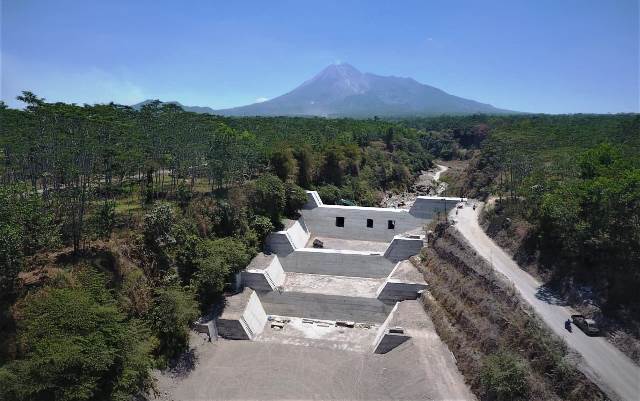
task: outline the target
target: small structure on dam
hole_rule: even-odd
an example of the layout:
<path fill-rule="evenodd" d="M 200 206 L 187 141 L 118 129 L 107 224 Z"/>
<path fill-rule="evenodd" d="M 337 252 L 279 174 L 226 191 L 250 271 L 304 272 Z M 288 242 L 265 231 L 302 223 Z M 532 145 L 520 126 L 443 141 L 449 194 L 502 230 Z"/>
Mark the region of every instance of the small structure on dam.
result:
<path fill-rule="evenodd" d="M 415 301 L 427 286 L 422 276 L 408 259 L 420 252 L 425 240 L 424 226 L 440 214 L 445 215 L 459 203 L 461 198 L 433 197 L 418 197 L 410 209 L 325 205 L 316 191 L 307 191 L 308 200 L 298 220 L 287 222 L 283 230 L 269 234 L 264 253 L 257 255 L 240 275 L 242 292 L 227 298 L 228 306 L 217 320 L 218 332 L 224 338 L 275 341 L 279 334 L 286 343 L 302 344 L 379 353 L 385 353 L 411 339 L 411 331 L 399 326 L 396 318 L 399 303 Z M 407 310 L 413 307 L 408 304 L 400 309 Z"/>

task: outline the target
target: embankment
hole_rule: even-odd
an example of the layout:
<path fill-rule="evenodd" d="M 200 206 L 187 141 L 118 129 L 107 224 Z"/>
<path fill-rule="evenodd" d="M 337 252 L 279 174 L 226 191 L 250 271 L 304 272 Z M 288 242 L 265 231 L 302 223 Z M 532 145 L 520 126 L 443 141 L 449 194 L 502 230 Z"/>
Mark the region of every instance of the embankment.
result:
<path fill-rule="evenodd" d="M 497 276 L 485 260 L 478 256 L 455 229 L 445 223 L 439 223 L 435 229 L 435 235 L 422 253 L 422 261 L 419 266 L 429 286 L 429 293 L 425 298 L 424 304 L 434 323 L 439 335 L 456 357 L 458 364 L 468 383 L 479 399 L 570 400 L 598 400 L 607 399 L 605 395 L 581 373 L 575 367 L 565 345 L 541 323 L 507 283 Z M 509 372 L 504 365 L 496 367 L 496 361 L 501 361 L 515 372 Z"/>

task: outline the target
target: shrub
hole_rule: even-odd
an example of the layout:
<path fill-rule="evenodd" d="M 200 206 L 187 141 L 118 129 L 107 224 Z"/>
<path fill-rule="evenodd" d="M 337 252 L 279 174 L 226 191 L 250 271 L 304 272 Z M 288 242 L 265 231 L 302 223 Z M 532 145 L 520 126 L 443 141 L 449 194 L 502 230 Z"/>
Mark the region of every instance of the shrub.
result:
<path fill-rule="evenodd" d="M 316 189 L 323 203 L 328 204 L 337 204 L 341 197 L 341 192 L 339 188 L 333 185 L 329 184 L 330 185 L 321 186 Z"/>
<path fill-rule="evenodd" d="M 500 401 L 507 401 L 521 399 L 527 395 L 529 388 L 527 377 L 527 369 L 524 362 L 517 355 L 504 351 L 500 351 L 486 357 L 481 372 L 481 383 L 488 395 L 493 399 Z"/>
<path fill-rule="evenodd" d="M 162 203 L 158 202 L 153 207 L 150 212 L 144 216 L 144 235 L 146 244 L 153 248 L 163 248 L 174 243 L 175 241 L 172 235 L 172 230 L 175 223 L 175 217 L 172 207 L 167 203 Z"/>
<path fill-rule="evenodd" d="M 221 259 L 214 255 L 209 255 L 199 261 L 199 266 L 197 271 L 193 276 L 191 283 L 192 287 L 196 290 L 201 309 L 204 311 L 219 297 L 223 290 L 228 276 L 230 272 L 229 266 Z"/>
<path fill-rule="evenodd" d="M 154 300 L 154 303 L 149 318 L 152 329 L 159 340 L 158 354 L 166 361 L 175 357 L 187 349 L 189 344 L 188 329 L 190 322 L 194 320 L 197 316 L 197 307 L 192 295 L 177 287 L 171 287 L 171 288 L 159 290 Z"/>
<path fill-rule="evenodd" d="M 289 217 L 294 217 L 298 210 L 302 208 L 306 204 L 307 200 L 307 195 L 304 189 L 294 183 L 289 181 L 285 183 L 285 214 Z"/>
<path fill-rule="evenodd" d="M 100 206 L 97 212 L 96 221 L 96 230 L 99 235 L 103 237 L 108 237 L 114 229 L 116 221 L 116 203 L 112 201 L 105 200 Z"/>
<path fill-rule="evenodd" d="M 285 190 L 284 185 L 279 178 L 271 174 L 265 174 L 253 182 L 253 188 L 251 202 L 253 210 L 256 214 L 263 215 L 269 217 L 274 224 L 279 223 L 279 217 L 285 206 Z"/>
<path fill-rule="evenodd" d="M 129 399 L 131 394 L 149 389 L 152 382 L 150 371 L 152 361 L 148 352 L 149 342 L 134 334 L 138 331 L 134 324 L 125 320 L 125 316 L 119 311 L 106 288 L 87 290 L 83 287 L 67 288 L 54 288 L 48 287 L 28 296 L 19 306 L 18 334 L 20 347 L 18 359 L 8 364 L 0 374 L 0 394 L 4 399 L 21 400 L 45 399 L 50 400 Z M 93 275 L 88 281 L 96 284 L 103 280 Z M 80 282 L 87 281 L 85 276 Z"/>
<path fill-rule="evenodd" d="M 250 228 L 255 232 L 259 242 L 259 245 L 262 246 L 268 234 L 274 230 L 274 225 L 272 224 L 270 219 L 264 216 L 256 215 L 252 220 L 250 224 Z"/>

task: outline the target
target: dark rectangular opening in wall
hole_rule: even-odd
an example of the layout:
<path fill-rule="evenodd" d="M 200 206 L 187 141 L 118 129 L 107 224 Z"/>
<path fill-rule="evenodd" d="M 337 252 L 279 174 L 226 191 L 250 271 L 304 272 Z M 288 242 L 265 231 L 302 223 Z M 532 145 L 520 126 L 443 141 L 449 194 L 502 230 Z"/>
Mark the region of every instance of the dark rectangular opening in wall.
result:
<path fill-rule="evenodd" d="M 388 229 L 395 229 L 395 220 L 388 220 Z"/>
<path fill-rule="evenodd" d="M 367 219 L 366 226 L 369 228 L 373 228 L 373 219 Z"/>
<path fill-rule="evenodd" d="M 344 217 L 336 217 L 336 221 L 335 223 L 337 227 L 344 227 L 344 223 L 345 219 Z"/>

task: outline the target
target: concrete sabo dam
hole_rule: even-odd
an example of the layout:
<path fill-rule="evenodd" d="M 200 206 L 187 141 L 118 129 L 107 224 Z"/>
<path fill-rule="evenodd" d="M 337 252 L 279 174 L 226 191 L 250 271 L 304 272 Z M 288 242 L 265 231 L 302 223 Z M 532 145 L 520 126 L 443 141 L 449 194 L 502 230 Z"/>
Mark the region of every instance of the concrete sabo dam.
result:
<path fill-rule="evenodd" d="M 424 226 L 439 214 L 445 215 L 462 199 L 441 197 L 418 197 L 410 209 L 383 208 L 324 205 L 317 192 L 307 191 L 308 201 L 301 211 L 301 217 L 295 221 L 288 221 L 284 230 L 270 234 L 266 241 L 265 252 L 256 256 L 238 278 L 239 293 L 226 298 L 226 306 L 221 315 L 206 327 L 217 327 L 217 334 L 224 338 L 305 345 L 364 352 L 385 353 L 411 339 L 411 332 L 417 332 L 409 316 L 401 316 L 419 307 L 417 299 L 427 285 L 420 274 L 407 259 L 420 252 L 425 240 Z M 312 246 L 317 239 L 323 244 L 321 248 Z"/>

